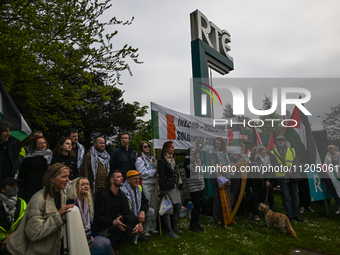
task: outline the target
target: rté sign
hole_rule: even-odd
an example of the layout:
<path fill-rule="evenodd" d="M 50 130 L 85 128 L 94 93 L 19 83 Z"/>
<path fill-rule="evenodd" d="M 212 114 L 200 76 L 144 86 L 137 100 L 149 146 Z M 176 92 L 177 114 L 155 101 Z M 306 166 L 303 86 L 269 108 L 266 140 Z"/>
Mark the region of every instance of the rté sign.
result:
<path fill-rule="evenodd" d="M 190 14 L 191 24 L 191 40 L 199 39 L 203 41 L 220 53 L 225 56 L 231 61 L 233 61 L 233 57 L 229 56 L 228 51 L 230 51 L 230 46 L 227 44 L 231 42 L 230 33 L 226 30 L 222 30 L 216 26 L 213 22 L 209 21 L 205 15 L 198 10 L 195 11 Z"/>

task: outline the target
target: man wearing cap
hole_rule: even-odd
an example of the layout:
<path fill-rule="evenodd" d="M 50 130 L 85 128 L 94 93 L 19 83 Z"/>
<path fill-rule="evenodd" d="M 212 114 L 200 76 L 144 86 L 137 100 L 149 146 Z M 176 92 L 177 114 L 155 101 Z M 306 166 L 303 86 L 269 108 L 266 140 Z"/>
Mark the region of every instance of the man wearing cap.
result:
<path fill-rule="evenodd" d="M 12 177 L 8 177 L 0 182 L 0 245 L 1 243 L 0 250 L 0 254 L 7 252 L 7 248 L 6 247 L 8 242 L 13 234 L 17 228 L 25 212 L 27 206 L 24 200 L 17 197 L 18 189 L 18 184 L 19 180 L 15 179 Z"/>
<path fill-rule="evenodd" d="M 110 185 L 102 192 L 98 195 L 95 201 L 94 209 L 95 213 L 94 219 L 95 223 L 95 229 L 98 234 L 109 238 L 112 246 L 116 244 L 119 239 L 126 233 L 138 234 L 143 231 L 143 227 L 138 218 L 130 211 L 128 203 L 125 194 L 119 189 L 123 184 L 123 178 L 121 172 L 118 170 L 114 170 L 109 172 L 108 178 Z"/>
<path fill-rule="evenodd" d="M 299 159 L 294 149 L 286 146 L 286 138 L 281 135 L 276 137 L 276 142 L 277 148 L 271 151 L 270 157 L 271 163 L 274 167 L 277 166 L 282 167 L 287 166 L 290 170 L 286 173 L 283 169 L 278 172 L 275 172 L 275 174 L 278 179 L 278 183 L 280 186 L 282 199 L 285 210 L 290 221 L 293 219 L 299 222 L 304 222 L 298 215 L 299 211 L 298 198 L 298 182 L 294 182 L 290 177 L 294 171 L 290 167 L 299 165 Z"/>
<path fill-rule="evenodd" d="M 4 120 L 0 120 L 0 180 L 2 180 L 6 178 L 7 177 L 15 177 L 17 170 L 15 160 L 15 155 L 14 142 L 10 137 L 10 130 L 12 127 L 11 123 L 8 122 Z"/>
<path fill-rule="evenodd" d="M 151 235 L 148 232 L 149 228 L 148 225 L 150 221 L 154 215 L 154 209 L 149 207 L 147 198 L 146 198 L 141 186 L 139 185 L 139 181 L 141 173 L 135 170 L 129 170 L 126 175 L 127 179 L 124 183 L 122 187 L 120 188 L 127 198 L 131 212 L 136 216 L 143 225 L 144 232 L 134 239 L 136 244 L 138 238 L 139 241 L 147 242 L 152 240 L 146 237 Z"/>

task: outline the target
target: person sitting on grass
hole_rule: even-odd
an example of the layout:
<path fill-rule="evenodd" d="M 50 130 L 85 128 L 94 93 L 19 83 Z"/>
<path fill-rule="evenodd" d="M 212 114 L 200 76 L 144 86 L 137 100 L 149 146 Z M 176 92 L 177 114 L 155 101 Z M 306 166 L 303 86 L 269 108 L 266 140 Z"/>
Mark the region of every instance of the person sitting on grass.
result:
<path fill-rule="evenodd" d="M 66 205 L 66 198 L 64 190 L 69 180 L 69 168 L 61 163 L 56 163 L 48 168 L 43 178 L 43 189 L 34 194 L 29 203 L 26 211 L 17 229 L 8 243 L 7 246 L 8 251 L 12 254 L 64 254 L 63 238 L 64 215 L 70 211 L 69 209 L 75 205 Z"/>
<path fill-rule="evenodd" d="M 108 176 L 109 185 L 106 189 L 99 194 L 95 201 L 94 211 L 95 211 L 94 219 L 95 223 L 95 229 L 98 234 L 109 238 L 112 246 L 115 246 L 119 239 L 120 239 L 126 234 L 133 234 L 137 235 L 143 232 L 143 227 L 138 218 L 130 211 L 128 203 L 125 195 L 120 188 L 123 184 L 123 177 L 120 170 L 111 170 Z M 114 248 L 115 252 L 117 250 Z"/>
<path fill-rule="evenodd" d="M 149 202 L 145 196 L 141 186 L 139 185 L 140 175 L 139 171 L 133 170 L 129 170 L 126 175 L 127 178 L 122 187 L 120 188 L 127 198 L 131 212 L 136 216 L 143 225 L 143 229 L 148 229 L 148 225 L 153 217 L 154 215 L 154 210 L 148 204 Z M 152 240 L 145 236 L 144 231 L 143 233 L 135 237 L 134 242 L 137 243 L 137 239 L 144 242 L 148 242 Z"/>
<path fill-rule="evenodd" d="M 82 221 L 84 226 L 84 229 L 87 234 L 91 233 L 91 223 L 93 222 L 94 214 L 93 203 L 88 179 L 84 177 L 80 177 L 73 180 L 67 191 L 67 200 L 68 198 L 67 204 L 73 204 L 78 207 L 81 214 Z M 91 254 L 101 255 L 105 255 L 114 254 L 113 249 L 110 254 L 111 247 L 111 243 L 109 239 L 99 235 L 91 236 L 91 239 L 88 239 Z"/>

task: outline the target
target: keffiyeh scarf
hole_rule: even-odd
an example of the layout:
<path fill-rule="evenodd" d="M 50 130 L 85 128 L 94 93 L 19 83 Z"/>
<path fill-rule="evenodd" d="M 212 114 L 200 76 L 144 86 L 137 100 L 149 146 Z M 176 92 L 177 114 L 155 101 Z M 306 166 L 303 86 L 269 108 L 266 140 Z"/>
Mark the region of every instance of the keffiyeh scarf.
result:
<path fill-rule="evenodd" d="M 0 193 L 0 200 L 2 203 L 4 207 L 5 211 L 8 216 L 7 217 L 10 221 L 12 224 L 14 221 L 14 216 L 16 209 L 16 205 L 18 197 L 17 196 L 9 197 L 8 197 L 2 193 Z"/>
<path fill-rule="evenodd" d="M 107 171 L 108 174 L 110 170 L 110 156 L 107 151 L 102 152 L 98 152 L 93 145 L 90 150 L 91 160 L 91 166 L 93 173 L 94 178 L 93 191 L 94 194 L 95 190 L 95 184 L 96 176 L 98 169 L 98 160 L 102 163 L 104 167 Z"/>
<path fill-rule="evenodd" d="M 136 195 L 135 197 L 134 191 L 130 185 L 126 180 L 121 188 L 120 188 L 121 190 L 126 196 L 130 204 L 131 209 L 130 209 L 135 216 L 138 217 L 140 212 L 142 197 L 142 193 L 139 187 L 135 189 L 136 193 Z"/>
<path fill-rule="evenodd" d="M 53 157 L 53 154 L 51 150 L 49 149 L 45 150 L 36 150 L 31 153 L 30 153 L 26 156 L 27 158 L 32 157 L 42 156 L 47 160 L 47 164 L 50 165 Z"/>
<path fill-rule="evenodd" d="M 141 156 L 144 163 L 146 169 L 148 169 L 150 165 L 154 168 L 154 157 L 150 154 L 152 153 L 145 154 L 142 152 L 141 151 Z"/>
<path fill-rule="evenodd" d="M 78 197 L 77 202 L 78 206 L 79 204 L 79 210 L 81 214 L 82 221 L 85 229 L 91 229 L 90 220 L 90 213 L 87 201 L 86 202 L 86 198 L 83 198 L 83 205 L 84 209 L 83 211 L 82 204 Z"/>
<path fill-rule="evenodd" d="M 208 153 L 212 153 L 217 155 L 219 163 L 220 164 L 223 166 L 226 166 L 230 164 L 229 159 L 229 157 L 226 151 L 217 151 L 214 149 L 213 149 Z"/>

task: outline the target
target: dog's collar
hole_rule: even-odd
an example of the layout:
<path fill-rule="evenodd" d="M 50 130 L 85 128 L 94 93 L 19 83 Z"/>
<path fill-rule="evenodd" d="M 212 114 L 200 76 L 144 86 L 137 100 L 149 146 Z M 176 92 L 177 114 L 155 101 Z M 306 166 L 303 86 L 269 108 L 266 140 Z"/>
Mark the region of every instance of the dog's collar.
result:
<path fill-rule="evenodd" d="M 264 212 L 263 213 L 264 215 L 271 209 L 267 208 L 268 209 Z"/>

